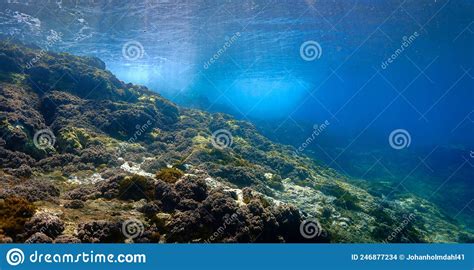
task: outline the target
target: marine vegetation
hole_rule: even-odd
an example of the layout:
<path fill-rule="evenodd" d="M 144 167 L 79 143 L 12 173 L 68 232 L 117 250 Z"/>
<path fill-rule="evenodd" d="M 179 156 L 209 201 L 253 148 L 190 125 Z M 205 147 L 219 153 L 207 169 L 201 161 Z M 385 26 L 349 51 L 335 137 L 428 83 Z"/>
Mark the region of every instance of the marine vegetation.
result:
<path fill-rule="evenodd" d="M 293 147 L 275 143 L 261 134 L 252 124 L 221 113 L 212 113 L 180 107 L 145 87 L 122 82 L 106 69 L 105 64 L 97 58 L 76 56 L 65 53 L 43 52 L 33 66 L 24 66 L 40 52 L 39 48 L 14 43 L 0 42 L 0 241 L 36 243 L 182 242 L 472 242 L 473 233 L 446 215 L 433 204 L 412 194 L 396 194 L 390 198 L 371 193 L 329 168 L 321 166 L 305 154 L 296 155 Z M 319 229 L 309 235 L 303 226 L 314 220 Z M 224 129 L 224 137 L 214 135 Z"/>

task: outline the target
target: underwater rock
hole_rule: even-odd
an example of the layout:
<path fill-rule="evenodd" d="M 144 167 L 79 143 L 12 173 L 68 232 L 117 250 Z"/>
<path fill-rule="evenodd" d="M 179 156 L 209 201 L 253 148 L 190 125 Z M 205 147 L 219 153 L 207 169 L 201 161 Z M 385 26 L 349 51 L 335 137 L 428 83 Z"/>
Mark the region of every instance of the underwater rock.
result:
<path fill-rule="evenodd" d="M 54 215 L 48 213 L 42 212 L 38 212 L 27 222 L 25 224 L 25 234 L 30 235 L 36 233 L 40 233 L 44 234 L 53 239 L 59 235 L 64 231 L 64 222 L 58 217 Z"/>
<path fill-rule="evenodd" d="M 143 176 L 138 175 L 128 176 L 119 182 L 118 198 L 125 200 L 135 200 L 145 199 L 150 200 L 154 198 L 153 189 L 153 181 Z"/>
<path fill-rule="evenodd" d="M 275 217 L 272 212 L 267 210 L 262 203 L 258 200 L 253 200 L 247 205 L 249 214 L 247 219 L 251 221 L 248 227 L 251 233 L 258 234 L 259 239 L 255 239 L 263 242 L 280 242 L 278 235 L 273 232 L 278 231 L 278 224 Z"/>
<path fill-rule="evenodd" d="M 223 178 L 234 184 L 238 186 L 249 186 L 258 182 L 265 181 L 264 175 L 259 175 L 254 172 L 250 171 L 248 168 L 242 167 L 225 166 L 217 170 L 214 174 L 214 176 Z"/>
<path fill-rule="evenodd" d="M 84 243 L 120 243 L 124 241 L 125 237 L 121 231 L 121 222 L 111 222 L 102 220 L 100 221 L 93 221 L 79 224 L 77 230 L 77 237 Z"/>
<path fill-rule="evenodd" d="M 100 196 L 107 199 L 110 199 L 119 197 L 120 193 L 120 185 L 125 178 L 132 176 L 125 173 L 117 171 L 115 174 L 111 172 L 108 173 L 112 175 L 104 181 L 99 182 L 95 184 L 95 188 Z M 105 178 L 108 175 L 104 175 Z"/>
<path fill-rule="evenodd" d="M 8 197 L 0 201 L 0 234 L 3 235 L 3 239 L 7 242 L 7 237 L 9 237 L 16 241 L 23 238 L 20 234 L 24 232 L 24 225 L 28 220 L 28 219 L 34 215 L 36 208 L 33 204 L 24 198 L 18 197 Z"/>
<path fill-rule="evenodd" d="M 70 175 L 66 182 L 77 185 L 88 185 L 92 184 L 93 185 L 98 183 L 104 180 L 100 174 L 98 173 L 93 173 L 95 174 L 85 176 L 79 175 Z"/>
<path fill-rule="evenodd" d="M 15 169 L 12 169 L 8 168 L 4 171 L 16 177 L 21 178 L 30 178 L 33 173 L 31 167 L 25 164 L 21 164 L 19 168 Z"/>
<path fill-rule="evenodd" d="M 160 180 L 157 180 L 155 186 L 155 198 L 160 201 L 161 201 L 163 209 L 166 211 L 171 211 L 176 208 L 176 207 L 180 200 L 180 198 L 178 194 L 175 190 L 173 186 L 170 184 Z"/>
<path fill-rule="evenodd" d="M 98 58 L 96 57 L 87 56 L 82 58 L 87 62 L 85 63 L 91 66 L 95 67 L 102 70 L 105 70 L 106 66 L 104 62 Z"/>
<path fill-rule="evenodd" d="M 6 73 L 15 72 L 19 72 L 18 66 L 16 64 L 14 58 L 8 55 L 4 52 L 0 53 L 0 69 L 1 71 Z"/>
<path fill-rule="evenodd" d="M 180 197 L 193 200 L 199 202 L 204 200 L 208 195 L 207 190 L 207 186 L 205 180 L 196 176 L 186 175 L 183 179 L 176 183 L 175 188 L 176 191 Z"/>
<path fill-rule="evenodd" d="M 171 214 L 160 212 L 161 213 L 156 213 L 152 219 L 154 223 L 158 230 L 161 230 L 162 232 L 167 231 L 167 228 L 170 227 L 170 223 L 173 221 L 173 217 Z"/>
<path fill-rule="evenodd" d="M 156 173 L 156 178 L 162 181 L 172 184 L 176 183 L 184 174 L 183 173 L 181 170 L 174 168 L 164 168 L 162 169 Z"/>
<path fill-rule="evenodd" d="M 461 233 L 459 236 L 458 241 L 460 243 L 474 243 L 474 238 L 473 236 L 469 236 L 469 235 L 465 233 Z"/>
<path fill-rule="evenodd" d="M 159 231 L 156 227 L 157 226 L 153 225 L 145 229 L 142 234 L 137 237 L 134 239 L 133 240 L 134 243 L 159 243 L 162 238 L 162 237 Z"/>
<path fill-rule="evenodd" d="M 164 161 L 160 159 L 147 159 L 145 160 L 144 161 L 142 165 L 141 163 L 141 169 L 148 172 L 153 172 L 158 171 L 162 169 L 167 167 L 167 163 Z"/>
<path fill-rule="evenodd" d="M 4 148 L 0 144 L 0 163 L 1 167 L 6 168 L 16 169 L 23 165 L 28 166 L 32 166 L 35 162 L 35 160 L 30 156 L 22 152 L 16 151 L 12 151 Z M 6 144 L 6 142 L 3 143 Z"/>
<path fill-rule="evenodd" d="M 142 164 L 135 164 L 131 162 L 124 162 L 120 167 L 122 170 L 132 174 L 148 177 L 154 177 L 154 175 L 150 173 L 147 172 L 141 168 Z"/>
<path fill-rule="evenodd" d="M 26 185 L 24 181 L 19 181 L 12 187 L 0 188 L 0 198 L 4 198 L 10 196 L 14 196 L 24 198 L 31 202 L 40 201 L 53 201 L 59 197 L 60 193 L 59 189 L 51 183 L 48 183 L 47 181 L 38 179 L 36 180 L 27 180 L 28 182 Z"/>
<path fill-rule="evenodd" d="M 211 213 L 217 222 L 222 222 L 222 220 L 226 215 L 229 216 L 239 211 L 239 207 L 235 200 L 233 199 L 231 194 L 223 191 L 219 189 L 217 189 L 210 192 L 209 196 L 202 202 L 203 207 L 210 213 Z"/>
<path fill-rule="evenodd" d="M 76 157 L 72 154 L 67 153 L 65 154 L 60 154 L 49 157 L 44 158 L 37 162 L 35 166 L 41 167 L 44 171 L 49 172 L 56 170 L 57 168 L 61 168 L 71 163 L 73 163 Z"/>
<path fill-rule="evenodd" d="M 284 235 L 285 242 L 293 243 L 306 242 L 307 240 L 301 235 L 300 230 L 300 226 L 303 220 L 299 210 L 295 206 L 291 205 L 281 205 L 276 208 L 274 215 L 278 224 L 278 230 L 281 235 Z M 320 242 L 328 242 L 330 239 L 324 239 L 326 240 L 321 239 Z M 312 239 L 313 241 L 320 239 Z"/>
<path fill-rule="evenodd" d="M 197 208 L 198 208 L 199 204 L 200 203 L 192 199 L 187 199 L 185 198 L 180 200 L 176 208 L 182 211 L 193 210 Z"/>
<path fill-rule="evenodd" d="M 41 232 L 37 232 L 30 236 L 30 237 L 24 242 L 28 244 L 37 243 L 51 243 L 53 242 L 52 238 L 51 238 L 47 235 Z"/>
<path fill-rule="evenodd" d="M 79 187 L 68 191 L 64 194 L 64 198 L 66 199 L 73 200 L 77 200 L 86 201 L 90 199 L 95 199 L 101 194 L 94 189 L 95 188 L 87 187 Z"/>
<path fill-rule="evenodd" d="M 64 204 L 64 207 L 67 208 L 75 209 L 79 209 L 84 207 L 84 202 L 81 200 L 71 200 L 73 201 L 69 201 Z"/>
<path fill-rule="evenodd" d="M 206 226 L 202 221 L 202 218 L 199 212 L 193 211 L 187 211 L 183 212 L 179 212 L 173 216 L 173 220 L 171 222 L 168 227 L 170 228 L 166 235 L 166 241 L 171 243 L 176 242 L 191 242 L 196 239 L 200 239 L 208 235 L 212 232 L 210 228 Z"/>
<path fill-rule="evenodd" d="M 117 163 L 116 161 L 117 157 L 112 154 L 107 152 L 105 148 L 102 146 L 92 146 L 85 149 L 80 152 L 80 162 L 85 163 L 91 163 L 97 166 L 110 164 L 112 165 Z"/>
<path fill-rule="evenodd" d="M 150 201 L 152 202 L 148 202 L 137 210 L 141 212 L 146 216 L 149 217 L 153 216 L 157 213 L 162 209 L 160 201 Z"/>
<path fill-rule="evenodd" d="M 73 236 L 69 235 L 60 235 L 54 239 L 54 243 L 62 244 L 73 243 L 81 243 L 81 241 L 77 238 Z"/>
<path fill-rule="evenodd" d="M 0 234 L 0 243 L 2 244 L 13 243 L 13 239 L 10 237 L 6 236 L 2 234 Z"/>
<path fill-rule="evenodd" d="M 4 147 L 13 151 L 20 151 L 35 157 L 44 157 L 46 153 L 41 149 L 35 148 L 32 142 L 34 133 L 38 130 L 46 128 L 42 116 L 36 109 L 39 103 L 39 99 L 37 95 L 26 89 L 15 85 L 7 84 L 0 82 L 0 136 L 5 142 Z"/>

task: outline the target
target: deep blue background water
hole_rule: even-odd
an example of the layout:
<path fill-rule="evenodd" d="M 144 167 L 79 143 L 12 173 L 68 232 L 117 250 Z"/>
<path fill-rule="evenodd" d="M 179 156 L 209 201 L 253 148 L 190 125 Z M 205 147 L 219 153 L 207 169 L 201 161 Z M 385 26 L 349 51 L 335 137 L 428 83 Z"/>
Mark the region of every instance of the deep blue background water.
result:
<path fill-rule="evenodd" d="M 46 49 L 100 57 L 120 79 L 145 85 L 178 103 L 211 111 L 228 112 L 240 118 L 253 121 L 262 132 L 276 141 L 300 146 L 312 132 L 313 125 L 329 121 L 329 125 L 305 151 L 325 164 L 354 177 L 382 181 L 403 182 L 410 191 L 452 207 L 451 211 L 472 216 L 474 189 L 474 159 L 469 155 L 474 149 L 474 69 L 474 2 L 467 0 L 450 1 L 446 0 L 321 1 L 76 1 L 59 3 L 48 1 L 22 1 L 0 4 L 0 35 L 34 43 Z M 392 149 L 388 142 L 389 134 L 396 129 L 406 129 L 411 138 L 410 147 L 399 151 Z M 321 58 L 306 62 L 300 55 L 300 46 L 307 41 L 317 41 L 322 48 Z M 133 61 L 123 56 L 122 49 L 128 41 L 140 42 L 143 56 Z M 390 64 L 384 69 L 381 64 L 402 46 L 404 38 L 417 32 L 419 36 Z M 47 36 L 53 32 L 62 33 L 62 40 L 47 47 Z M 233 42 L 211 65 L 205 63 L 229 41 Z"/>
<path fill-rule="evenodd" d="M 179 103 L 197 105 L 210 110 L 222 110 L 224 104 L 228 111 L 246 118 L 273 119 L 282 122 L 291 119 L 316 123 L 329 119 L 333 124 L 329 132 L 356 138 L 362 131 L 384 142 L 387 133 L 396 128 L 408 129 L 417 144 L 472 144 L 473 95 L 472 64 L 474 59 L 472 26 L 474 6 L 471 1 L 205 1 L 86 1 L 57 3 L 49 1 L 22 1 L 18 4 L 2 3 L 1 34 L 45 45 L 47 33 L 55 31 L 63 34 L 63 41 L 52 45 L 53 49 L 98 56 L 123 80 L 147 85 Z M 311 62 L 304 61 L 299 54 L 300 45 L 307 40 L 317 41 L 322 47 L 321 58 Z M 135 61 L 129 61 L 122 56 L 122 46 L 129 40 L 138 41 L 143 45 L 143 57 Z M 412 35 L 416 31 L 420 36 L 385 70 L 380 64 L 401 46 L 403 37 Z M 207 70 L 203 65 L 237 32 L 242 34 Z M 403 95 L 394 100 L 398 93 L 403 91 Z"/>

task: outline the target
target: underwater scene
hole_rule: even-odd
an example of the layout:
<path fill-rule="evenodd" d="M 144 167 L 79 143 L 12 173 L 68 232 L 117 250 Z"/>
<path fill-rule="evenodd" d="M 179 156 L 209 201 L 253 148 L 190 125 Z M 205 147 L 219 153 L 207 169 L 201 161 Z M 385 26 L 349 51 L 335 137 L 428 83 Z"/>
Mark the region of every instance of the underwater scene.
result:
<path fill-rule="evenodd" d="M 0 243 L 474 243 L 474 2 L 469 0 L 346 0 L 174 0 L 54 0 L 1 0 L 0 9 Z"/>

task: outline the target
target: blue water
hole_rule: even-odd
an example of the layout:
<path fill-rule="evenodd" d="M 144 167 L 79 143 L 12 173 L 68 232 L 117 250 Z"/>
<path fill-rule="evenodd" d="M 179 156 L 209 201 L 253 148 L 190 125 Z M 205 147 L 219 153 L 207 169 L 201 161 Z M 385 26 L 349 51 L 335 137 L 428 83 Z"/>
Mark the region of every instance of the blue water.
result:
<path fill-rule="evenodd" d="M 124 1 L 120 2 L 100 1 L 88 3 L 53 3 L 45 0 L 41 9 L 29 1 L 17 1 L 22 4 L 2 4 L 2 34 L 13 35 L 17 38 L 44 44 L 48 33 L 52 30 L 63 34 L 63 41 L 53 45 L 53 49 L 98 56 L 123 80 L 145 84 L 177 102 L 192 103 L 196 100 L 208 99 L 207 109 L 227 107 L 228 111 L 247 118 L 287 120 L 289 118 L 317 123 L 326 120 L 333 121 L 331 131 L 355 137 L 365 129 L 364 133 L 385 137 L 387 132 L 399 127 L 411 130 L 418 143 L 427 144 L 439 143 L 450 144 L 455 143 L 472 144 L 473 124 L 461 123 L 473 111 L 473 42 L 472 27 L 474 4 L 470 1 L 309 1 L 143 1 Z M 312 39 L 321 45 L 322 55 L 314 61 L 304 61 L 300 56 L 300 45 Z M 122 56 L 122 46 L 131 39 L 143 45 L 143 57 L 135 61 L 129 61 Z M 403 37 L 408 37 L 415 32 L 420 34 L 386 69 L 382 69 L 381 64 L 402 45 Z M 207 70 L 204 64 L 237 33 L 241 34 Z M 31 17 L 26 19 L 18 14 L 24 13 Z M 400 91 L 404 93 L 395 100 Z"/>
<path fill-rule="evenodd" d="M 388 133 L 395 128 L 410 130 L 415 144 L 472 144 L 473 95 L 472 64 L 474 60 L 472 26 L 474 8 L 472 1 L 239 1 L 145 1 L 145 3 L 124 1 L 122 5 L 106 1 L 80 4 L 60 4 L 45 2 L 42 10 L 31 10 L 31 5 L 5 4 L 4 17 L 18 10 L 38 19 L 41 23 L 40 27 L 20 22 L 17 15 L 10 25 L 17 30 L 4 29 L 4 33 L 14 32 L 17 37 L 31 40 L 32 33 L 38 37 L 37 42 L 46 42 L 45 35 L 52 30 L 63 33 L 63 41 L 53 45 L 55 49 L 101 57 L 122 80 L 147 85 L 176 102 L 218 111 L 223 109 L 244 118 L 271 119 L 280 123 L 288 119 L 318 123 L 328 120 L 333 124 L 328 132 L 353 138 L 360 136 L 385 142 Z M 318 42 L 322 50 L 320 59 L 305 62 L 300 55 L 300 45 L 311 40 Z M 133 62 L 123 58 L 122 47 L 130 39 L 143 45 L 143 57 Z M 411 37 L 416 32 L 420 35 L 384 70 L 381 64 L 400 48 L 404 37 Z M 206 62 L 236 36 L 235 41 L 206 69 Z"/>
<path fill-rule="evenodd" d="M 470 209 L 473 196 L 474 158 L 470 154 L 474 149 L 474 32 L 474 2 L 469 0 L 365 1 L 151 1 L 100 1 L 68 3 L 20 1 L 0 4 L 0 35 L 45 46 L 52 31 L 62 34 L 62 41 L 51 45 L 46 49 L 96 56 L 104 60 L 108 68 L 124 81 L 143 84 L 182 105 L 229 113 L 257 124 L 259 129 L 274 140 L 299 147 L 311 133 L 311 126 L 327 122 L 331 123 L 305 151 L 318 160 L 351 176 L 380 181 L 389 180 L 397 183 L 407 177 L 409 190 L 442 202 L 448 198 L 454 209 Z M 410 135 L 410 147 L 397 151 L 390 147 L 388 140 L 391 131 L 404 128 Z M 309 41 L 318 43 L 318 58 L 307 62 L 300 52 L 301 45 Z M 130 41 L 140 43 L 140 58 L 133 60 L 125 58 L 122 49 Z M 439 187 L 452 193 L 430 196 Z"/>

